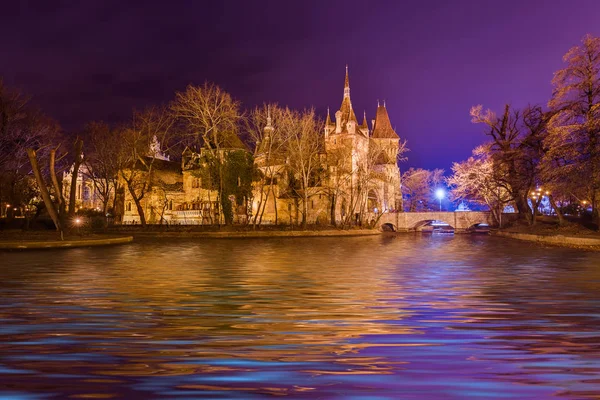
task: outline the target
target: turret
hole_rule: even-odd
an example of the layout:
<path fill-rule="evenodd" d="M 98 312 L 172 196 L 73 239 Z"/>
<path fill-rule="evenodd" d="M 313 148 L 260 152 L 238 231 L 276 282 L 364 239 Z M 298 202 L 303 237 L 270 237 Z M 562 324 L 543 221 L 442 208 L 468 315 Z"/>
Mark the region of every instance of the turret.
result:
<path fill-rule="evenodd" d="M 330 111 L 328 107 L 327 109 L 327 116 L 325 125 L 324 130 L 325 135 L 325 139 L 327 139 L 329 135 L 334 128 L 333 129 L 333 124 L 330 117 Z"/>
<path fill-rule="evenodd" d="M 391 125 L 391 124 L 384 101 L 383 107 L 378 104 L 376 115 L 373 128 L 372 138 L 381 152 L 381 157 L 378 159 L 377 164 L 396 164 L 396 158 L 399 147 L 399 137 Z"/>

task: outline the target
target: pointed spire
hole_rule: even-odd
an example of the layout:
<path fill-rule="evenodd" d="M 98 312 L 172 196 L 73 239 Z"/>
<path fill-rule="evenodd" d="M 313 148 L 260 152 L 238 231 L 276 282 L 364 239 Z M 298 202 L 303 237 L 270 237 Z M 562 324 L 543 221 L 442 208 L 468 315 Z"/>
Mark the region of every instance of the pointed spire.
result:
<path fill-rule="evenodd" d="M 348 68 L 348 64 L 346 64 L 345 80 L 345 84 L 344 88 L 349 87 L 349 79 Z"/>
<path fill-rule="evenodd" d="M 268 108 L 267 113 L 268 111 L 267 118 L 267 126 L 271 126 L 272 124 L 272 122 L 270 110 L 270 105 L 268 105 Z"/>
<path fill-rule="evenodd" d="M 330 116 L 330 110 L 328 106 L 327 108 L 327 114 L 326 125 L 331 125 L 332 123 Z"/>
<path fill-rule="evenodd" d="M 274 130 L 273 126 L 272 125 L 272 120 L 270 110 L 270 105 L 267 105 L 267 121 L 266 125 L 264 129 L 265 132 L 270 132 Z"/>
<path fill-rule="evenodd" d="M 350 96 L 349 77 L 348 70 L 348 66 L 346 63 L 346 71 L 344 89 L 344 98 L 349 98 Z"/>
<path fill-rule="evenodd" d="M 380 102 L 378 98 L 377 103 L 377 107 L 380 107 Z"/>
<path fill-rule="evenodd" d="M 364 111 L 363 117 L 363 121 L 361 125 L 362 128 L 368 128 L 368 126 L 366 116 L 366 111 Z"/>
<path fill-rule="evenodd" d="M 386 101 L 384 98 L 383 105 L 386 109 L 387 108 L 386 105 Z"/>

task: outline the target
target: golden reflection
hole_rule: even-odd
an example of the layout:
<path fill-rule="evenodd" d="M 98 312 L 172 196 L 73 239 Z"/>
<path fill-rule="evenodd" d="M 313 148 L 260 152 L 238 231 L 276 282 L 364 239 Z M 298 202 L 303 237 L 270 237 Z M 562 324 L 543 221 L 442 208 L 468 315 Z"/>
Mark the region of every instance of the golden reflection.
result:
<path fill-rule="evenodd" d="M 319 389 L 303 379 L 347 376 L 356 380 L 385 379 L 417 366 L 426 358 L 430 364 L 450 362 L 492 363 L 512 357 L 501 352 L 508 348 L 522 354 L 546 355 L 598 353 L 593 341 L 577 336 L 588 331 L 580 325 L 583 320 L 597 327 L 597 321 L 577 314 L 590 305 L 576 303 L 581 296 L 597 300 L 597 283 L 583 282 L 586 275 L 599 276 L 592 266 L 598 258 L 583 256 L 568 269 L 544 258 L 548 251 L 516 253 L 491 258 L 474 251 L 495 242 L 468 238 L 436 241 L 419 236 L 396 239 L 364 238 L 224 241 L 150 242 L 102 250 L 80 249 L 70 252 L 71 259 L 57 259 L 55 269 L 37 267 L 28 271 L 6 271 L 4 279 L 9 307 L 0 308 L 0 320 L 16 330 L 0 336 L 0 378 L 4 364 L 14 371 L 33 371 L 39 376 L 58 374 L 74 377 L 75 388 L 123 386 L 147 377 L 166 379 L 164 385 L 182 390 L 231 391 L 290 396 Z M 12 374 L 16 387 L 38 387 L 27 379 L 25 372 Z M 112 395 L 100 390 L 79 390 L 78 396 Z M 477 348 L 484 339 L 492 349 L 479 355 Z M 577 325 L 577 334 L 569 335 L 569 324 Z M 572 294 L 556 298 L 562 287 Z M 325 380 L 320 388 L 334 383 Z"/>

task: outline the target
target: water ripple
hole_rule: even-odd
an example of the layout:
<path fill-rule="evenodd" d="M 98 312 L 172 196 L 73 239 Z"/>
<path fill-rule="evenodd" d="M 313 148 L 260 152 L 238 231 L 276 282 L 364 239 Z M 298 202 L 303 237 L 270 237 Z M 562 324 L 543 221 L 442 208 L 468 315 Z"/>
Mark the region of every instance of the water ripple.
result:
<path fill-rule="evenodd" d="M 496 238 L 464 236 L 437 238 L 429 236 L 406 235 L 393 237 L 176 241 L 147 241 L 120 247 L 3 254 L 0 278 L 0 398 L 30 399 L 75 398 L 260 398 L 265 397 L 379 399 L 543 399 L 547 398 L 600 399 L 600 254 L 567 249 L 549 248 Z"/>

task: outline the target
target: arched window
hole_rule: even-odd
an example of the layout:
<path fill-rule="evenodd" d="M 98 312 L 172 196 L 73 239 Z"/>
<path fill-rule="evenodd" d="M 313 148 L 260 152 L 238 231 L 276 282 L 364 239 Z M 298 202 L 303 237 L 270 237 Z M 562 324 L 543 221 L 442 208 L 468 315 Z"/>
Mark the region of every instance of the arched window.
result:
<path fill-rule="evenodd" d="M 90 192 L 90 186 L 89 188 L 86 184 L 84 187 L 83 185 L 83 200 L 90 200 L 91 197 Z"/>
<path fill-rule="evenodd" d="M 131 211 L 131 202 L 128 202 L 127 207 L 127 211 Z"/>
<path fill-rule="evenodd" d="M 171 199 L 169 202 L 169 210 L 173 210 L 173 202 Z"/>

